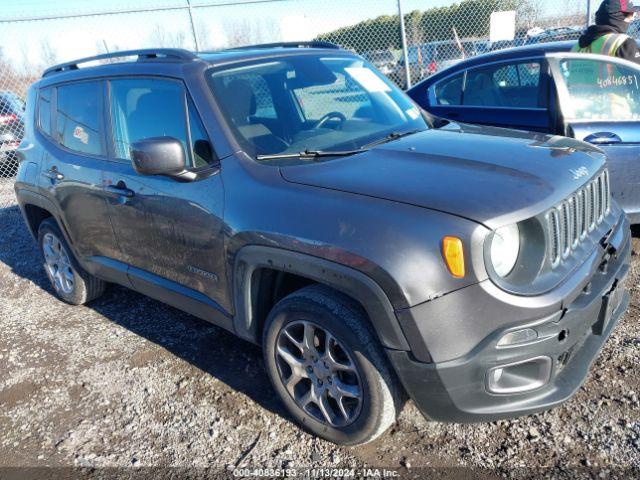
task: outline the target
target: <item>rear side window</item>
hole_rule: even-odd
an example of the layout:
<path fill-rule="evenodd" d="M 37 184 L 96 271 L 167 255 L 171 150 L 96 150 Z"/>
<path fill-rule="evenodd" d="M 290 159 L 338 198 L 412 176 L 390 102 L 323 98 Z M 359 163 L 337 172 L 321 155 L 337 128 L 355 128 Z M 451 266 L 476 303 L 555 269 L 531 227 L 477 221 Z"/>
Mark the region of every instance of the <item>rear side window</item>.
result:
<path fill-rule="evenodd" d="M 500 66 L 491 66 L 471 69 L 468 71 L 464 89 L 463 104 L 470 106 L 500 107 L 513 108 L 534 108 L 546 106 L 546 97 L 540 89 L 540 77 L 541 67 L 539 62 L 522 62 Z"/>
<path fill-rule="evenodd" d="M 130 147 L 133 142 L 149 138 L 166 136 L 175 138 L 183 144 L 188 169 L 207 166 L 212 160 L 211 146 L 201 121 L 192 106 L 187 113 L 186 93 L 182 85 L 175 80 L 146 79 L 133 79 L 111 80 L 110 85 L 110 106 L 116 157 L 131 160 Z"/>
<path fill-rule="evenodd" d="M 94 155 L 104 155 L 104 148 L 100 126 L 100 110 L 102 91 L 102 84 L 98 82 L 84 82 L 57 87 L 56 126 L 55 139 L 62 145 L 73 151 Z"/>
<path fill-rule="evenodd" d="M 435 86 L 435 94 L 437 105 L 460 105 L 462 100 L 462 95 L 464 72 L 463 72 L 442 81 Z"/>
<path fill-rule="evenodd" d="M 38 125 L 40 130 L 48 136 L 52 136 L 51 127 L 51 88 L 48 88 L 40 90 L 38 101 Z"/>

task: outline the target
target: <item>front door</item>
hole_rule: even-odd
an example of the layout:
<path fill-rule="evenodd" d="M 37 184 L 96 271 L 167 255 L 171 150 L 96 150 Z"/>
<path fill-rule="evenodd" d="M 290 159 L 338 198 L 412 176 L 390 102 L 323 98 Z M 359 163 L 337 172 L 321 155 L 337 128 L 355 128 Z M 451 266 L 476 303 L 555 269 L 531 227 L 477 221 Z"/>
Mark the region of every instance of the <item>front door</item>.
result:
<path fill-rule="evenodd" d="M 548 56 L 558 92 L 560 107 L 565 123 L 566 134 L 598 146 L 607 154 L 612 194 L 634 224 L 640 223 L 640 66 L 621 59 L 599 55 L 590 55 L 579 53 L 562 53 Z"/>
<path fill-rule="evenodd" d="M 191 296 L 205 295 L 229 312 L 230 306 L 225 288 L 226 282 L 223 220 L 223 188 L 207 135 L 199 116 L 182 83 L 171 79 L 151 78 L 115 79 L 110 81 L 109 105 L 113 143 L 112 157 L 104 175 L 104 186 L 111 192 L 110 207 L 111 218 L 121 250 L 120 261 L 129 266 L 131 281 L 136 288 L 147 293 L 150 284 Z M 185 151 L 189 169 L 200 173 L 198 180 L 187 182 L 161 176 L 147 176 L 138 174 L 132 166 L 130 144 L 141 139 L 168 136 L 180 140 Z"/>

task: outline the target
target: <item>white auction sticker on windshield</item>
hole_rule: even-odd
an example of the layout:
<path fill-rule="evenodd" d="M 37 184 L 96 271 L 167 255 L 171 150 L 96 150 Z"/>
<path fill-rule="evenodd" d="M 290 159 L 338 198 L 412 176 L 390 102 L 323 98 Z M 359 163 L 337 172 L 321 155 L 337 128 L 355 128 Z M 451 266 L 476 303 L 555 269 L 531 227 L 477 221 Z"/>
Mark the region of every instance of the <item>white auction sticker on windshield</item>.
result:
<path fill-rule="evenodd" d="M 406 114 L 412 119 L 414 120 L 418 118 L 420 115 L 420 114 L 417 108 L 413 107 L 407 110 L 406 109 Z"/>
<path fill-rule="evenodd" d="M 382 92 L 390 92 L 391 88 L 369 68 L 356 67 L 352 68 L 345 68 L 345 71 L 359 84 L 366 90 L 371 93 Z"/>

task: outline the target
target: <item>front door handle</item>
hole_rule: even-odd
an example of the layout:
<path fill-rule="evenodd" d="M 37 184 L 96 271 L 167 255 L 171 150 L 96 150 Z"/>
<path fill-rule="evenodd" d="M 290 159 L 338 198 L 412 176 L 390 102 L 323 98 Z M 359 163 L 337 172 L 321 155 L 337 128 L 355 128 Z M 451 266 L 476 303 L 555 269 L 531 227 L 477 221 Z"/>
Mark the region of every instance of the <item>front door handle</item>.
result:
<path fill-rule="evenodd" d="M 594 144 L 604 144 L 621 143 L 622 141 L 620 137 L 616 134 L 612 132 L 595 132 L 585 137 L 584 141 Z"/>
<path fill-rule="evenodd" d="M 52 180 L 56 181 L 60 181 L 64 179 L 64 175 L 58 171 L 56 167 L 52 167 L 48 170 L 42 173 L 43 176 Z"/>
<path fill-rule="evenodd" d="M 108 185 L 104 187 L 104 190 L 111 195 L 119 197 L 131 198 L 135 195 L 134 191 L 126 187 L 126 185 L 123 181 L 119 181 L 116 185 Z"/>

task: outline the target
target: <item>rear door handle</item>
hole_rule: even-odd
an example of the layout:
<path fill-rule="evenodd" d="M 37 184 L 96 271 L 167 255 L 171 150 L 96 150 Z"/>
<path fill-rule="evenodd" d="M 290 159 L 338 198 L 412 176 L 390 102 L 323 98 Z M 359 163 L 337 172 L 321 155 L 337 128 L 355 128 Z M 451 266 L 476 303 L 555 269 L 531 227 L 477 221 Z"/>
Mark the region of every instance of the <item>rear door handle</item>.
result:
<path fill-rule="evenodd" d="M 135 195 L 134 191 L 126 187 L 126 184 L 121 181 L 114 185 L 108 185 L 104 187 L 104 191 L 113 196 L 131 198 Z"/>
<path fill-rule="evenodd" d="M 52 180 L 56 181 L 60 181 L 64 179 L 64 175 L 58 171 L 56 167 L 51 167 L 50 169 L 42 173 L 43 176 Z"/>
<path fill-rule="evenodd" d="M 621 143 L 622 141 L 620 137 L 616 134 L 612 132 L 595 132 L 585 137 L 584 141 L 594 144 L 604 144 Z"/>

